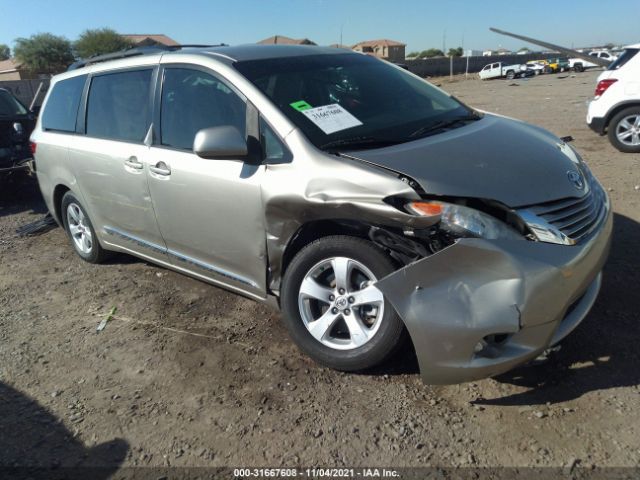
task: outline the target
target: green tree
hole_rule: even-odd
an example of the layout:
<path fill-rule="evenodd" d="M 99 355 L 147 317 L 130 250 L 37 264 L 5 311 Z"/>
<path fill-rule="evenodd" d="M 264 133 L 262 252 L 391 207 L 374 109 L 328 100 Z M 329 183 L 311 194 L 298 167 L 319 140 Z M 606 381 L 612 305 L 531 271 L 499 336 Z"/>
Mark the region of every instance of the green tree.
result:
<path fill-rule="evenodd" d="M 39 33 L 27 38 L 17 38 L 14 50 L 14 56 L 23 64 L 25 68 L 35 73 L 54 74 L 65 70 L 74 60 L 70 43 L 66 38 L 48 33 Z"/>
<path fill-rule="evenodd" d="M 10 57 L 10 48 L 5 44 L 0 44 L 0 61 L 9 59 Z"/>
<path fill-rule="evenodd" d="M 75 42 L 73 48 L 78 58 L 87 58 L 98 55 L 110 53 L 126 49 L 131 47 L 133 43 L 110 28 L 103 28 L 99 29 L 85 30 Z"/>
<path fill-rule="evenodd" d="M 441 50 L 433 48 L 427 50 L 423 50 L 419 55 L 419 58 L 431 58 L 440 56 L 444 56 L 444 54 Z"/>
<path fill-rule="evenodd" d="M 456 48 L 450 48 L 448 52 L 447 56 L 452 57 L 462 57 L 463 53 L 463 51 L 462 47 L 458 47 Z"/>
<path fill-rule="evenodd" d="M 411 52 L 405 57 L 408 58 L 418 58 L 420 54 L 420 52 L 416 51 L 412 52 Z"/>

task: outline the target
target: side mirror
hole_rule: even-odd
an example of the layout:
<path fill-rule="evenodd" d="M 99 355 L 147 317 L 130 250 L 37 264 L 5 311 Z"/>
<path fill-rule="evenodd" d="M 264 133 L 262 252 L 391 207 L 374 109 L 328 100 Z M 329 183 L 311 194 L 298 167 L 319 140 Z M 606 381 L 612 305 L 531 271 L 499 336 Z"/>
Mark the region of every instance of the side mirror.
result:
<path fill-rule="evenodd" d="M 193 150 L 195 154 L 202 158 L 209 159 L 224 157 L 231 157 L 233 158 L 246 157 L 248 153 L 247 141 L 236 127 L 231 126 L 207 127 L 196 132 L 193 145 Z"/>
<path fill-rule="evenodd" d="M 39 115 L 41 108 L 41 107 L 39 104 L 38 106 L 34 106 L 31 110 L 31 113 L 37 116 Z"/>

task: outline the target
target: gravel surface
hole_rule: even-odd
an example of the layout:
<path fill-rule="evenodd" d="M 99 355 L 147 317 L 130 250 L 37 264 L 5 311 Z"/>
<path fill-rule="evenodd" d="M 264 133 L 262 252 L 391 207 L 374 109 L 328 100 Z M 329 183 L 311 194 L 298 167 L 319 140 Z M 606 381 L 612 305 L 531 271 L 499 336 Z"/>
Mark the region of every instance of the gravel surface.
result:
<path fill-rule="evenodd" d="M 37 465 L 114 464 L 156 466 L 496 466 L 559 466 L 579 468 L 640 465 L 640 276 L 638 248 L 640 241 L 640 155 L 617 153 L 606 139 L 593 134 L 585 125 L 586 101 L 592 96 L 597 73 L 540 76 L 526 81 L 432 80 L 470 105 L 540 125 L 560 136 L 573 135 L 574 143 L 611 195 L 615 211 L 615 238 L 600 297 L 588 318 L 546 362 L 521 368 L 497 378 L 454 386 L 432 387 L 421 383 L 414 356 L 409 351 L 381 370 L 364 374 L 344 374 L 319 367 L 299 352 L 290 341 L 276 311 L 201 282 L 124 255 L 98 267 L 80 261 L 60 228 L 35 237 L 17 238 L 15 228 L 39 218 L 45 210 L 34 181 L 22 177 L 0 183 L 0 432 L 0 464 Z M 95 328 L 115 306 L 117 311 L 100 334 Z"/>

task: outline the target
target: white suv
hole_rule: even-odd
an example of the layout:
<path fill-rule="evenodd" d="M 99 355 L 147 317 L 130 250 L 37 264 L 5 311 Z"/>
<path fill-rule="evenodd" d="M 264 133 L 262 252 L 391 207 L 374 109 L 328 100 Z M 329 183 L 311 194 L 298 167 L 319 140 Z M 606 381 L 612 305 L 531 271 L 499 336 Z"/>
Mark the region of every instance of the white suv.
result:
<path fill-rule="evenodd" d="M 612 145 L 622 152 L 635 153 L 640 153 L 640 54 L 640 43 L 625 47 L 623 53 L 599 76 L 594 98 L 589 105 L 587 117 L 587 122 L 590 128 L 601 135 L 607 134 Z"/>

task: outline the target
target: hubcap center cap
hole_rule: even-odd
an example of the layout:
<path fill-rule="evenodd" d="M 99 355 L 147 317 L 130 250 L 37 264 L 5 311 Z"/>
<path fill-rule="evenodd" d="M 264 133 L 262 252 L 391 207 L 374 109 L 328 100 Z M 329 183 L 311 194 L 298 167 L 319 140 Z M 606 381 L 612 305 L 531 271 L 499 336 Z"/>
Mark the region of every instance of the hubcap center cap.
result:
<path fill-rule="evenodd" d="M 349 305 L 348 300 L 346 296 L 340 296 L 336 298 L 335 303 L 336 308 L 337 308 L 341 311 L 345 310 L 348 306 Z"/>

